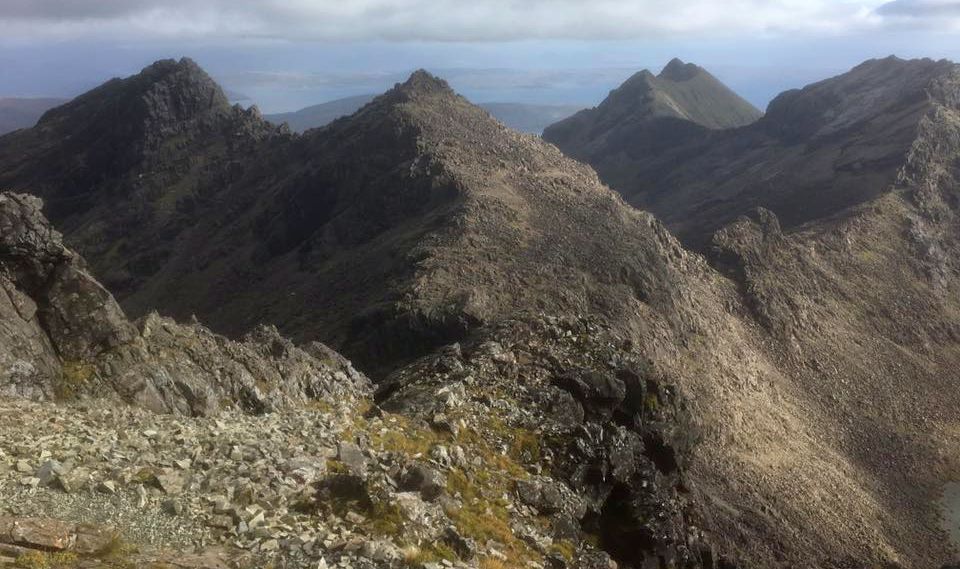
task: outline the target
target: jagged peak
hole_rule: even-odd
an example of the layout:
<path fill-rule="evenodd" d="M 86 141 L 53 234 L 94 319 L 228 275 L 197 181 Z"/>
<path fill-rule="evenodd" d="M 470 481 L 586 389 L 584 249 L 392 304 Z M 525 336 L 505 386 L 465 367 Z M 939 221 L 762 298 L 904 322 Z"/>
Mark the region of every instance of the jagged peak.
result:
<path fill-rule="evenodd" d="M 152 109 L 151 113 L 169 120 L 179 120 L 205 113 L 229 114 L 231 107 L 229 100 L 220 85 L 192 59 L 184 57 L 180 59 L 161 59 L 145 67 L 137 74 L 123 79 L 115 78 L 59 107 L 46 112 L 37 124 L 43 124 L 72 115 L 87 115 L 99 113 L 105 100 L 124 105 L 128 110 L 132 103 L 119 103 L 123 101 L 135 101 Z"/>
<path fill-rule="evenodd" d="M 199 88 L 204 92 L 212 93 L 212 102 L 223 107 L 229 106 L 229 100 L 222 88 L 200 65 L 190 58 L 184 57 L 178 61 L 171 59 L 160 60 L 146 67 L 134 78 L 152 83 L 169 82 L 179 87 Z"/>
<path fill-rule="evenodd" d="M 412 73 L 404 83 L 400 83 L 395 86 L 395 90 L 403 93 L 408 96 L 412 97 L 441 94 L 446 95 L 455 95 L 455 93 L 448 83 L 443 79 L 438 77 L 423 69 L 418 69 Z"/>
<path fill-rule="evenodd" d="M 655 88 L 656 76 L 648 70 L 645 69 L 632 75 L 618 87 L 610 91 L 607 98 L 602 102 L 600 106 L 608 105 L 614 102 L 622 100 L 634 100 L 639 94 L 643 94 L 648 92 Z"/>
<path fill-rule="evenodd" d="M 630 76 L 621 86 L 622 87 L 634 85 L 644 85 L 649 86 L 656 77 L 652 72 L 646 69 L 644 69 Z"/>
<path fill-rule="evenodd" d="M 206 73 L 199 64 L 189 57 L 183 57 L 178 60 L 173 58 L 167 58 L 158 60 L 147 66 L 140 73 L 179 71 L 187 71 L 199 73 L 206 75 Z"/>
<path fill-rule="evenodd" d="M 660 79 L 674 81 L 686 81 L 704 73 L 704 69 L 692 63 L 686 63 L 678 58 L 673 58 L 662 70 L 657 77 Z"/>

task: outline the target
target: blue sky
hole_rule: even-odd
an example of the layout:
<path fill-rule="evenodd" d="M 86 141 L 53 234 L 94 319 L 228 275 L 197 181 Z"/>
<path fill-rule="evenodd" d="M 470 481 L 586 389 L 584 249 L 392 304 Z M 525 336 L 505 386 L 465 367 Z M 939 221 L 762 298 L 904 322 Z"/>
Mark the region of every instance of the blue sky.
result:
<path fill-rule="evenodd" d="M 349 95 L 382 91 L 420 66 L 446 77 L 455 88 L 476 102 L 507 101 L 594 104 L 632 73 L 646 67 L 656 70 L 675 56 L 704 66 L 762 109 L 777 92 L 839 73 L 868 58 L 891 55 L 960 59 L 960 0 L 688 0 L 581 0 L 262 0 L 3 0 L 0 7 L 0 96 L 73 96 L 114 76 L 130 75 L 157 58 L 192 56 L 231 91 L 271 113 Z"/>

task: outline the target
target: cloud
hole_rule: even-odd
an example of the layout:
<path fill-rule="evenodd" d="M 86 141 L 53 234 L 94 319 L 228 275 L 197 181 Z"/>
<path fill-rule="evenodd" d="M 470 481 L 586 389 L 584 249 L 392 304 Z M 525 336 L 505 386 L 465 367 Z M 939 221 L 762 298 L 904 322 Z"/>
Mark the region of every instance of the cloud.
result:
<path fill-rule="evenodd" d="M 960 0 L 894 0 L 879 7 L 877 13 L 886 16 L 920 18 L 960 17 Z"/>
<path fill-rule="evenodd" d="M 476 41 L 502 41 L 532 39 L 580 39 L 589 40 L 634 39 L 674 35 L 784 34 L 797 32 L 840 33 L 875 24 L 885 16 L 876 9 L 883 0 L 572 0 L 309 0 L 70 0 L 3 0 L 0 4 L 0 32 L 4 37 L 27 39 L 91 37 L 121 37 L 125 38 L 176 37 L 208 39 L 240 37 L 291 40 Z"/>
<path fill-rule="evenodd" d="M 903 28 L 917 28 L 947 31 L 960 31 L 960 0 L 893 0 L 877 8 L 876 12 L 889 26 Z"/>

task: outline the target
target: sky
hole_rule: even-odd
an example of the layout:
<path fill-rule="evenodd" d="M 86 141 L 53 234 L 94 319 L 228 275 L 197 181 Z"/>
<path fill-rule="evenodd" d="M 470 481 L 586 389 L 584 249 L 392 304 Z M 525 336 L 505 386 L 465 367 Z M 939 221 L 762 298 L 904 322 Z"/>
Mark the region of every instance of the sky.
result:
<path fill-rule="evenodd" d="M 265 112 L 285 111 L 350 95 L 382 92 L 417 68 L 425 68 L 447 79 L 453 87 L 475 102 L 507 101 L 593 105 L 634 72 L 647 68 L 656 71 L 674 56 L 703 66 L 761 109 L 779 92 L 840 73 L 869 58 L 891 56 L 960 59 L 960 0 L 0 0 L 0 96 L 74 96 L 112 77 L 131 75 L 156 59 L 187 56 L 196 60 L 242 104 L 256 104 Z"/>

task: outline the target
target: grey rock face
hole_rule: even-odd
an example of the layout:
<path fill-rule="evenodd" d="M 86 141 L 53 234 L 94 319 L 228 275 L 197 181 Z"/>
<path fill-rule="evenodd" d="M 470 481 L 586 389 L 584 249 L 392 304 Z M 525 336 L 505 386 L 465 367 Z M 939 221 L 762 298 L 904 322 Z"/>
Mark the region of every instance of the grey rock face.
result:
<path fill-rule="evenodd" d="M 49 224 L 41 213 L 42 201 L 30 196 L 5 193 L 0 196 L 0 283 L 5 294 L 0 297 L 0 313 L 3 317 L 0 333 L 0 381 L 5 393 L 31 397 L 49 397 L 55 394 L 54 378 L 59 374 L 61 365 L 96 357 L 101 353 L 133 339 L 135 332 L 112 297 L 86 270 L 82 259 L 64 246 L 60 235 Z"/>
<path fill-rule="evenodd" d="M 52 228 L 41 213 L 42 202 L 34 197 L 4 193 L 0 198 L 0 262 L 9 300 L 17 308 L 16 317 L 22 321 L 30 321 L 35 315 L 61 360 L 73 360 L 89 358 L 132 339 L 136 333 L 112 297 L 87 271 L 82 259 L 64 246 L 61 235 Z"/>

